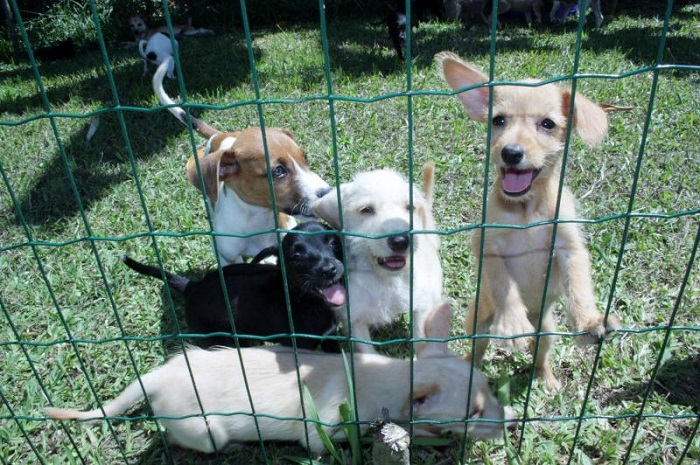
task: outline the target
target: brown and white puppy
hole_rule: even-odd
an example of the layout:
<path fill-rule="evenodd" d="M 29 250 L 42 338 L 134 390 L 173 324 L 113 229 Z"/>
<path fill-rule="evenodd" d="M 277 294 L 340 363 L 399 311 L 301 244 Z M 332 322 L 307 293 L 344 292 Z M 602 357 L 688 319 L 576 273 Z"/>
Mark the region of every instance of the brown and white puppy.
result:
<path fill-rule="evenodd" d="M 577 218 L 574 195 L 565 186 L 562 192 L 558 218 L 556 212 L 562 160 L 568 124 L 590 146 L 600 143 L 607 133 L 607 115 L 601 107 L 578 94 L 551 84 L 541 86 L 507 85 L 493 87 L 490 157 L 497 176 L 488 199 L 485 224 L 515 225 L 516 228 L 485 228 L 473 236 L 473 252 L 478 262 L 483 241 L 482 277 L 478 308 L 471 302 L 466 327 L 467 334 L 479 333 L 506 336 L 529 335 L 534 334 L 543 309 L 541 331 L 554 332 L 553 309 L 563 295 L 567 298 L 567 316 L 573 331 L 585 333 L 578 339 L 593 343 L 619 327 L 619 320 L 611 314 L 607 319 L 596 309 L 589 254 L 579 227 L 573 220 Z M 453 54 L 444 52 L 435 57 L 445 81 L 453 90 L 488 83 L 488 77 Z M 490 87 L 483 86 L 456 94 L 471 118 L 487 124 Z M 548 362 L 553 336 L 541 336 L 536 365 L 537 373 L 552 391 L 561 388 Z M 565 220 L 558 224 L 554 244 L 554 255 L 549 281 L 545 281 L 552 244 L 552 223 L 556 220 Z M 476 363 L 480 363 L 490 339 L 479 338 L 472 359 Z M 501 339 L 503 346 L 521 348 L 525 339 Z M 567 120 L 573 103 L 573 121 Z"/>
<path fill-rule="evenodd" d="M 348 330 L 348 305 L 352 337 L 371 341 L 370 328 L 388 325 L 399 315 L 413 310 L 413 337 L 423 337 L 424 318 L 442 299 L 443 275 L 438 251 L 440 242 L 438 235 L 414 233 L 418 231 L 430 231 L 435 229 L 432 209 L 434 178 L 434 164 L 428 163 L 424 169 L 422 190 L 412 186 L 394 170 L 376 170 L 358 174 L 351 182 L 340 185 L 340 205 L 336 191 L 332 190 L 312 206 L 314 213 L 336 229 L 346 231 L 347 260 L 348 304 L 335 309 L 338 316 Z M 373 345 L 356 342 L 357 349 L 364 352 L 374 352 Z M 340 220 L 342 206 L 342 225 Z"/>
<path fill-rule="evenodd" d="M 142 17 L 138 15 L 135 15 L 129 18 L 128 23 L 134 37 L 135 42 L 138 42 L 142 40 L 148 40 L 154 35 L 158 33 L 170 34 L 170 29 L 166 26 L 161 26 L 153 29 L 149 29 Z M 194 28 L 191 22 L 191 18 L 188 18 L 188 23 L 183 25 L 173 25 L 172 31 L 175 36 L 213 35 L 215 33 L 211 30 L 202 28 Z"/>
<path fill-rule="evenodd" d="M 189 117 L 194 130 L 207 139 L 206 145 L 198 150 L 196 161 L 194 157 L 189 158 L 186 168 L 186 179 L 195 186 L 201 188 L 197 164 L 200 168 L 202 181 L 214 223 L 214 231 L 219 233 L 250 234 L 276 228 L 268 177 L 272 179 L 280 229 L 292 229 L 297 223 L 291 215 L 311 216 L 311 204 L 330 190 L 329 185 L 310 169 L 305 154 L 288 129 L 266 128 L 264 136 L 260 127 L 250 127 L 237 131 L 224 133 L 195 118 Z M 277 243 L 274 232 L 246 237 L 216 236 L 216 244 L 223 265 L 242 261 L 242 257 L 255 256 L 259 251 Z M 160 102 L 165 105 L 176 104 L 163 89 L 163 79 L 169 64 L 167 60 L 158 67 L 153 79 L 153 89 Z M 187 125 L 187 115 L 181 107 L 172 106 L 167 109 L 180 121 Z M 265 142 L 269 156 L 269 170 L 265 155 Z"/>
<path fill-rule="evenodd" d="M 121 415 L 147 395 L 153 414 L 167 430 L 169 443 L 207 453 L 222 450 L 233 442 L 259 441 L 296 441 L 315 455 L 323 453 L 324 445 L 313 423 L 304 423 L 298 379 L 308 388 L 324 430 L 334 439 L 344 435 L 338 406 L 350 397 L 342 355 L 298 350 L 298 361 L 292 349 L 279 347 L 240 349 L 222 349 L 210 351 L 193 348 L 173 357 L 165 364 L 134 381 L 115 399 L 90 412 L 47 407 L 46 412 L 54 420 L 99 419 Z M 510 409 L 501 407 L 489 389 L 487 379 L 467 362 L 450 354 L 444 342 L 442 349 L 434 348 L 429 358 L 412 361 L 371 354 L 356 353 L 354 360 L 354 385 L 358 415 L 362 432 L 387 409 L 395 421 L 422 420 L 414 424 L 414 434 L 431 436 L 441 432 L 467 433 L 472 438 L 495 438 L 502 434 L 505 426 L 512 426 Z M 449 327 L 450 310 L 446 304 L 438 307 L 434 319 L 449 319 L 433 325 L 438 328 Z M 445 338 L 450 334 L 436 334 L 430 337 Z"/>

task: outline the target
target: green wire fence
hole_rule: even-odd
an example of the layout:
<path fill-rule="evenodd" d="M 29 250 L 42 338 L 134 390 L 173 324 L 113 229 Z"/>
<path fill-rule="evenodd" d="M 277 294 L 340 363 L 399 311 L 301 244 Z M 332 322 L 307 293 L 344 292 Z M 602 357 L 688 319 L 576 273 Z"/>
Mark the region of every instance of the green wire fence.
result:
<path fill-rule="evenodd" d="M 0 460 L 4 463 L 83 463 L 178 462 L 181 453 L 171 447 L 153 415 L 132 415 L 103 423 L 103 428 L 47 420 L 40 408 L 51 405 L 64 406 L 64 397 L 57 401 L 56 393 L 74 384 L 87 384 L 91 396 L 75 407 L 102 406 L 106 384 L 115 384 L 117 393 L 128 383 L 158 365 L 158 355 L 142 356 L 165 342 L 174 350 L 184 350 L 188 334 L 179 322 L 176 299 L 165 286 L 163 296 L 174 333 L 142 338 L 124 324 L 118 285 L 111 277 L 105 245 L 120 247 L 132 242 L 148 243 L 160 269 L 167 269 L 162 240 L 184 241 L 215 236 L 211 216 L 201 207 L 209 229 L 165 232 L 154 224 L 133 139 L 140 129 L 127 121 L 129 115 L 165 112 L 163 107 L 130 106 L 122 103 L 123 92 L 114 73 L 114 62 L 106 43 L 95 0 L 86 3 L 99 42 L 99 53 L 111 100 L 97 110 L 68 114 L 54 109 L 17 0 L 8 1 L 27 55 L 42 111 L 0 121 L 0 142 L 38 123 L 47 124 L 78 214 L 72 232 L 59 240 L 32 225 L 27 218 L 32 203 L 20 200 L 9 161 L 16 153 L 0 153 L 1 198 L 15 233 L 0 236 L 0 308 L 0 372 Z M 660 334 L 647 380 L 638 388 L 639 408 L 621 408 L 615 415 L 597 413 L 596 383 L 606 363 L 603 347 L 616 343 L 602 340 L 595 348 L 589 376 L 579 392 L 562 392 L 562 403 L 576 401 L 575 413 L 544 416 L 535 413 L 538 394 L 533 388 L 534 368 L 527 375 L 527 385 L 518 401 L 520 409 L 517 432 L 507 437 L 504 445 L 486 450 L 465 435 L 443 463 L 505 460 L 519 464 L 522 456 L 539 463 L 591 463 L 591 439 L 583 436 L 587 423 L 601 421 L 628 425 L 629 431 L 613 453 L 597 452 L 603 463 L 634 463 L 646 420 L 659 418 L 675 429 L 675 450 L 658 459 L 659 463 L 697 463 L 700 459 L 700 404 L 671 412 L 650 411 L 649 405 L 664 364 L 668 363 L 673 337 L 690 341 L 690 359 L 699 360 L 700 326 L 697 253 L 700 240 L 700 209 L 697 205 L 664 212 L 644 212 L 637 209 L 638 182 L 649 157 L 647 137 L 653 129 L 660 77 L 678 72 L 698 76 L 698 63 L 664 63 L 675 5 L 667 0 L 654 61 L 618 74 L 581 73 L 581 52 L 586 46 L 584 19 L 579 17 L 571 73 L 538 82 L 558 82 L 576 93 L 580 82 L 599 80 L 618 81 L 650 76 L 651 81 L 639 146 L 635 155 L 632 184 L 624 211 L 575 221 L 589 227 L 621 221 L 623 225 L 604 304 L 606 316 L 615 310 L 620 276 L 624 273 L 634 221 L 687 222 L 690 245 L 675 257 L 682 275 L 670 300 L 670 311 L 662 325 L 626 325 L 618 337 L 624 341 L 650 334 Z M 253 86 L 253 97 L 218 106 L 189 100 L 187 82 L 183 77 L 178 45 L 173 41 L 181 106 L 187 111 L 229 112 L 253 107 L 260 127 L 271 127 L 268 111 L 276 105 L 324 104 L 327 116 L 334 187 L 346 177 L 340 162 L 338 105 L 346 103 L 374 105 L 393 100 L 406 101 L 406 175 L 412 181 L 419 154 L 415 152 L 416 98 L 446 102 L 455 92 L 415 87 L 414 32 L 407 30 L 404 90 L 365 97 L 336 94 L 325 1 L 318 0 L 318 34 L 321 44 L 325 92 L 284 99 L 264 97 L 259 78 L 253 28 L 249 22 L 246 0 L 239 0 L 240 16 Z M 74 170 L 73 156 L 65 148 L 64 120 L 88 120 L 102 116 L 114 116 L 118 133 L 112 141 L 123 148 L 138 196 L 138 208 L 144 219 L 146 231 L 124 230 L 118 237 L 96 234 L 78 185 L 81 173 Z M 87 338 L 74 323 L 75 305 L 67 304 L 61 294 L 72 290 L 55 271 L 53 252 L 83 247 L 95 268 L 95 295 L 78 298 L 102 300 L 116 336 Z M 553 239 L 562 220 L 552 219 L 524 226 L 485 224 L 490 166 L 484 162 L 479 222 L 432 231 L 446 240 L 482 228 L 531 228 L 551 223 Z M 41 289 L 48 296 L 45 321 L 28 321 L 23 315 L 15 280 L 38 275 Z M 539 450 L 525 439 L 547 424 L 563 424 L 569 429 L 558 451 Z M 106 379 L 95 375 L 110 370 L 92 365 L 90 354 L 112 350 L 126 356 L 125 373 L 112 373 Z M 489 85 L 508 85 L 514 82 L 497 80 L 498 37 L 497 16 L 493 15 L 489 36 Z M 261 440 L 251 446 L 249 462 L 280 463 L 280 452 Z M 316 423 L 303 403 L 302 417 L 279 421 L 304 421 L 307 436 Z M 457 334 L 446 342 L 473 348 L 478 335 L 470 338 Z M 570 144 L 567 136 L 559 196 L 569 167 Z M 383 347 L 414 341 L 411 328 L 407 338 L 391 338 L 377 344 Z M 190 123 L 187 128 L 189 154 L 196 153 L 198 142 Z M 132 435 L 150 445 L 134 457 Z M 17 366 L 26 366 L 27 379 L 18 380 L 9 375 Z M 164 22 L 172 30 L 169 2 L 162 0 Z M 574 332 L 543 332 L 538 330 L 534 339 L 550 334 L 572 339 Z M 107 451 L 92 451 L 83 441 L 85 435 Z M 230 412 L 207 412 L 198 398 L 201 416 L 232 415 Z M 259 417 L 247 386 L 251 412 L 256 424 Z M 48 374 L 45 365 L 50 361 L 62 375 Z M 217 451 L 211 460 L 226 460 L 229 452 Z M 135 432 L 151 424 L 149 439 Z M 21 396 L 10 380 L 27 385 Z M 298 396 L 303 399 L 301 375 L 297 372 Z M 224 279 L 215 245 L 212 241 L 220 278 Z M 312 463 L 316 458 L 308 454 L 294 459 Z M 684 310 L 692 316 L 679 325 L 678 318 Z M 277 233 L 278 244 L 282 231 L 278 224 L 274 230 L 254 233 Z M 42 359 L 42 354 L 61 354 L 57 360 Z M 355 373 L 353 357 L 348 357 L 348 372 Z M 412 463 L 420 463 L 421 455 L 414 449 Z M 548 277 L 555 248 L 549 249 Z M 700 378 L 690 382 L 700 393 Z M 341 217 L 341 236 L 357 234 L 343 229 Z M 481 276 L 475 276 L 476 291 L 481 285 Z M 408 344 L 408 356 L 413 356 L 413 344 Z M 236 332 L 229 302 L 229 317 Z M 201 191 L 201 206 L 207 198 Z M 409 313 L 408 328 L 414 327 Z M 692 107 L 698 103 L 678 102 Z M 413 13 L 408 7 L 407 22 Z M 469 409 L 462 415 L 466 423 Z"/>

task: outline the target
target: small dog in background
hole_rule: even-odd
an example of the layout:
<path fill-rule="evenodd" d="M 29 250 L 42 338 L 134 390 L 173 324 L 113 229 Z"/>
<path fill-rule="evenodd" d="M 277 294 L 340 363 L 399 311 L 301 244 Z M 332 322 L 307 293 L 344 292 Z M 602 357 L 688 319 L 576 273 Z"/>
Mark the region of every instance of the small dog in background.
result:
<path fill-rule="evenodd" d="M 143 77 L 147 74 L 149 63 L 157 67 L 162 63 L 167 62 L 167 77 L 171 79 L 175 79 L 174 68 L 173 50 L 171 40 L 167 33 L 160 32 L 153 35 L 148 39 L 139 40 L 138 45 L 139 52 L 143 58 L 144 62 Z M 176 45 L 178 41 L 174 41 Z"/>
<path fill-rule="evenodd" d="M 149 29 L 142 17 L 138 15 L 135 15 L 129 18 L 128 23 L 129 27 L 132 32 L 134 39 L 137 43 L 142 40 L 147 40 L 157 33 L 161 33 L 170 34 L 170 29 L 166 26 L 162 26 L 153 29 Z M 182 36 L 215 35 L 213 30 L 201 28 L 193 28 L 190 17 L 185 25 L 173 25 L 172 32 L 176 37 Z"/>
<path fill-rule="evenodd" d="M 304 428 L 299 418 L 303 408 L 297 379 L 302 379 L 314 401 L 321 426 L 332 439 L 344 437 L 339 405 L 350 397 L 343 356 L 278 347 L 206 350 L 191 347 L 132 383 L 116 398 L 91 411 L 60 408 L 45 408 L 47 415 L 54 420 L 95 420 L 122 415 L 146 396 L 153 414 L 165 428 L 170 444 L 207 453 L 224 450 L 234 442 L 257 441 L 295 441 L 315 455 L 323 454 L 325 447 L 317 429 L 312 426 Z M 443 352 L 431 351 L 432 357 L 413 361 L 372 354 L 354 353 L 353 364 L 357 411 L 361 434 L 387 409 L 396 423 L 415 421 L 412 432 L 417 436 L 434 436 L 441 433 L 449 433 L 481 439 L 496 438 L 503 435 L 504 428 L 513 426 L 514 413 L 507 407 L 501 407 L 489 388 L 488 380 L 469 363 L 449 353 L 445 342 Z M 444 303 L 436 309 L 437 315 L 428 320 L 450 317 L 449 307 Z M 450 334 L 432 333 L 426 327 L 426 333 L 430 338 L 445 339 Z M 450 327 L 450 320 L 431 325 L 438 328 Z"/>
<path fill-rule="evenodd" d="M 499 0 L 498 11 L 499 16 L 508 13 L 518 13 L 524 15 L 529 27 L 532 23 L 532 16 L 534 15 L 536 24 L 541 24 L 542 18 L 542 12 L 544 8 L 544 0 Z"/>
<path fill-rule="evenodd" d="M 428 163 L 424 168 L 422 190 L 413 187 L 397 172 L 390 170 L 377 170 L 359 174 L 349 183 L 340 185 L 340 200 L 343 222 L 341 226 L 339 201 L 336 191 L 332 190 L 313 205 L 314 213 L 333 227 L 354 234 L 346 236 L 349 304 L 352 337 L 371 340 L 370 328 L 389 324 L 398 316 L 411 310 L 411 295 L 413 295 L 413 337 L 423 337 L 424 318 L 442 299 L 442 270 L 438 253 L 440 239 L 434 234 L 414 234 L 413 231 L 434 230 L 435 224 L 432 213 L 434 178 L 434 164 Z M 348 309 L 346 305 L 335 310 L 348 332 Z M 358 342 L 354 345 L 362 352 L 374 352 L 373 345 Z M 413 260 L 413 283 L 410 274 L 410 260 Z"/>
<path fill-rule="evenodd" d="M 542 307 L 542 332 L 556 331 L 552 312 L 562 296 L 566 296 L 568 320 L 573 330 L 584 333 L 580 342 L 596 342 L 621 326 L 614 315 L 605 316 L 597 311 L 591 272 L 590 257 L 579 227 L 575 222 L 559 222 L 554 242 L 554 255 L 549 281 L 545 283 L 552 238 L 552 224 L 528 226 L 545 221 L 576 219 L 575 198 L 567 187 L 562 190 L 558 219 L 555 214 L 560 182 L 560 171 L 568 123 L 590 147 L 600 143 L 607 132 L 607 115 L 603 108 L 578 94 L 574 96 L 566 89 L 548 84 L 540 86 L 493 86 L 493 105 L 491 125 L 491 162 L 496 168 L 496 181 L 488 198 L 485 223 L 529 227 L 523 228 L 486 228 L 474 235 L 472 246 L 478 263 L 483 238 L 482 277 L 478 308 L 471 302 L 466 327 L 467 334 L 479 333 L 512 336 L 535 333 Z M 438 66 L 449 87 L 455 90 L 490 82 L 485 74 L 464 62 L 452 53 L 443 52 L 435 56 Z M 485 123 L 488 116 L 490 87 L 478 87 L 456 95 L 472 119 Z M 535 365 L 538 375 L 551 391 L 561 387 L 548 361 L 554 336 L 541 336 Z M 481 362 L 490 339 L 479 338 L 472 359 L 477 365 Z M 525 340 L 517 338 L 500 341 L 505 347 L 521 349 Z M 573 121 L 567 121 L 572 103 Z"/>
<path fill-rule="evenodd" d="M 211 271 L 199 281 L 193 281 L 164 271 L 168 285 L 185 296 L 186 306 L 185 314 L 189 333 L 208 334 L 217 332 L 232 333 L 232 328 L 224 296 L 228 296 L 237 334 L 260 336 L 291 333 L 282 272 L 279 266 L 254 263 L 244 263 L 223 266 L 224 289 L 218 270 Z M 335 334 L 337 323 L 332 309 L 345 303 L 346 293 L 341 280 L 344 272 L 340 239 L 336 234 L 319 234 L 329 229 L 316 221 L 302 223 L 284 237 L 282 245 L 294 333 L 321 336 Z M 309 349 L 320 347 L 323 351 L 340 352 L 338 341 L 315 338 L 295 337 L 297 347 Z M 142 274 L 162 280 L 163 274 L 160 268 L 142 264 L 124 255 L 123 262 L 132 269 Z M 200 346 L 235 345 L 232 337 L 210 336 L 196 339 Z M 271 254 L 277 255 L 277 246 L 272 250 L 263 251 L 256 260 Z M 291 346 L 292 338 L 284 337 L 277 342 Z M 249 340 L 239 339 L 241 346 L 249 345 Z"/>

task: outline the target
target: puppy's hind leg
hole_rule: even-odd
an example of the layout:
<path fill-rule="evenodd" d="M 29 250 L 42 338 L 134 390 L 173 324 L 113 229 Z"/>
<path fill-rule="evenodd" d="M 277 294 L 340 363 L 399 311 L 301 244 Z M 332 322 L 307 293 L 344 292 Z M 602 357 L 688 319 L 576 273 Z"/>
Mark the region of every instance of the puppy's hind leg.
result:
<path fill-rule="evenodd" d="M 539 347 L 537 351 L 537 356 L 534 362 L 537 376 L 545 383 L 545 389 L 549 392 L 555 392 L 561 390 L 561 385 L 554 375 L 549 359 L 549 355 L 556 336 L 549 336 L 541 336 L 539 339 Z M 553 317 L 553 308 L 547 308 L 545 312 L 542 322 L 541 332 L 553 332 L 555 328 Z M 535 342 L 537 339 L 533 337 L 531 343 L 531 350 L 534 355 L 535 352 Z"/>
<path fill-rule="evenodd" d="M 474 352 L 464 357 L 478 367 L 481 365 L 486 350 L 489 344 L 489 337 L 483 337 L 484 329 L 490 326 L 491 311 L 487 306 L 482 299 L 479 309 L 478 315 L 475 306 L 476 301 L 472 300 L 469 307 L 467 318 L 465 324 L 465 331 L 468 337 L 477 334 L 483 335 L 476 339 L 474 345 Z M 475 327 L 475 318 L 478 316 L 478 320 Z M 466 343 L 471 345 L 471 340 Z"/>

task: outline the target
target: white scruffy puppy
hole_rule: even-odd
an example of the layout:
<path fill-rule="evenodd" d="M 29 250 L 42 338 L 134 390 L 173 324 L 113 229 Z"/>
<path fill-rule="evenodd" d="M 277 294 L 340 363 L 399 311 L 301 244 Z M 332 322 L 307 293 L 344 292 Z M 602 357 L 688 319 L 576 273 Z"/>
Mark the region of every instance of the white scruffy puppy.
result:
<path fill-rule="evenodd" d="M 148 64 L 150 63 L 157 66 L 173 56 L 173 50 L 170 37 L 164 33 L 156 33 L 147 40 L 140 40 L 138 45 L 139 51 L 144 60 L 144 68 L 143 75 L 147 75 Z M 169 79 L 174 79 L 174 60 L 170 59 L 168 63 L 167 75 Z"/>
<path fill-rule="evenodd" d="M 411 189 L 408 182 L 393 170 L 377 170 L 359 174 L 350 182 L 340 186 L 340 200 L 342 207 L 342 226 L 336 190 L 332 190 L 313 205 L 314 213 L 335 228 L 346 232 L 348 279 L 348 304 L 337 309 L 338 316 L 348 329 L 348 305 L 352 337 L 370 341 L 370 328 L 389 324 L 399 315 L 413 310 L 414 337 L 423 337 L 423 323 L 428 312 L 442 300 L 443 275 L 438 253 L 439 239 L 437 235 L 417 232 L 435 229 L 432 208 L 434 164 L 429 163 L 424 167 L 422 191 L 416 188 Z M 357 349 L 364 352 L 374 352 L 373 345 L 358 343 Z M 411 282 L 411 259 L 413 278 Z"/>

